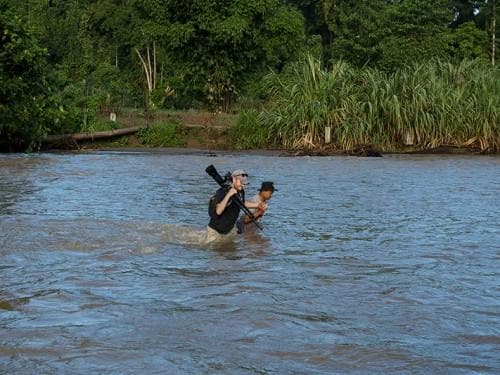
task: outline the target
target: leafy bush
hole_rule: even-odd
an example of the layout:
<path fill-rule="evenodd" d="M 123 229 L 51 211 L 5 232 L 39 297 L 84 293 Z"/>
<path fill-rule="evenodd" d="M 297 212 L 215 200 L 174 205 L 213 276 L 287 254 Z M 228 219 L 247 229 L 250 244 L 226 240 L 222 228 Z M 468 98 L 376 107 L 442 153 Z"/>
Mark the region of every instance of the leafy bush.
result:
<path fill-rule="evenodd" d="M 96 120 L 85 127 L 82 127 L 81 131 L 84 132 L 97 132 L 114 130 L 120 128 L 119 124 L 117 122 Z"/>
<path fill-rule="evenodd" d="M 0 142 L 0 149 L 19 150 L 36 147 L 38 139 L 49 131 L 50 127 L 63 118 L 64 110 L 59 104 L 54 102 L 53 85 L 52 78 L 47 68 L 46 50 L 40 47 L 33 31 L 26 26 L 24 21 L 2 5 L 0 5 Z"/>
<path fill-rule="evenodd" d="M 184 146 L 186 142 L 185 138 L 181 131 L 179 124 L 175 122 L 171 121 L 169 122 L 152 125 L 139 131 L 138 134 L 139 139 L 144 146 L 155 147 L 167 147 Z"/>
<path fill-rule="evenodd" d="M 330 126 L 333 131 L 333 140 L 338 148 L 349 149 L 357 145 L 370 144 L 384 150 L 397 150 L 407 146 L 419 149 L 435 148 L 442 145 L 453 146 L 475 146 L 483 150 L 500 150 L 500 130 L 498 124 L 498 109 L 500 105 L 500 69 L 484 64 L 478 60 L 465 60 L 457 64 L 435 60 L 403 67 L 392 73 L 366 68 L 360 71 L 342 62 L 335 63 L 328 71 L 315 59 L 308 57 L 305 61 L 299 62 L 282 74 L 272 73 L 265 80 L 269 99 L 263 111 L 258 115 L 243 120 L 244 128 L 256 129 L 254 136 L 258 138 L 261 133 L 267 134 L 271 142 L 292 148 L 308 148 L 322 145 L 325 126 Z M 245 124 L 252 120 L 252 125 Z"/>
<path fill-rule="evenodd" d="M 255 110 L 245 110 L 240 113 L 236 124 L 229 129 L 229 135 L 233 145 L 238 149 L 248 149 L 263 148 L 271 146 L 269 140 L 270 130 L 258 119 L 259 113 Z"/>

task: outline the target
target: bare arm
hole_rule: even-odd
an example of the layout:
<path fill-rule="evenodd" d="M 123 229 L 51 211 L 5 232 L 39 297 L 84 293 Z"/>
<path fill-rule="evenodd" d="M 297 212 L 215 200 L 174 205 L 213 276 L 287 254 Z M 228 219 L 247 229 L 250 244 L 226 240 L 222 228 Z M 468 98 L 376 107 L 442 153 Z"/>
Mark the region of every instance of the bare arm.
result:
<path fill-rule="evenodd" d="M 255 209 L 255 211 L 253 214 L 254 218 L 257 219 L 262 217 L 267 209 L 267 204 L 263 202 L 257 202 L 249 201 L 244 204 L 248 207 L 247 208 Z M 245 216 L 243 220 L 246 225 L 252 221 L 250 217 L 246 216 Z"/>
<path fill-rule="evenodd" d="M 254 201 L 246 201 L 245 204 L 246 207 L 250 209 L 258 209 L 260 204 L 262 204 Z"/>
<path fill-rule="evenodd" d="M 264 215 L 265 210 L 263 210 L 257 209 L 256 212 L 253 213 L 254 219 L 256 219 L 256 220 L 260 218 Z M 248 224 L 253 221 L 252 220 L 250 217 L 246 216 L 245 215 L 243 219 L 245 224 Z"/>
<path fill-rule="evenodd" d="M 233 188 L 231 188 L 222 200 L 221 202 L 216 205 L 216 214 L 220 216 L 224 212 L 231 197 L 237 193 L 237 190 Z"/>

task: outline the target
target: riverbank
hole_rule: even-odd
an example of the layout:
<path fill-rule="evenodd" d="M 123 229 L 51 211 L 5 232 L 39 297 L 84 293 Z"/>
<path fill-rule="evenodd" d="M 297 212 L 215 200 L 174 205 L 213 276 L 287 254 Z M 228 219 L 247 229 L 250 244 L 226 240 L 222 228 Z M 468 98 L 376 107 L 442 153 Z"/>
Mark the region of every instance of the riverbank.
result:
<path fill-rule="evenodd" d="M 434 148 L 424 149 L 413 146 L 409 146 L 387 150 L 378 148 L 369 144 L 355 146 L 349 149 L 340 149 L 334 143 L 310 148 L 289 149 L 280 147 L 242 147 L 241 140 L 241 135 L 236 133 L 238 129 L 237 125 L 239 116 L 237 114 L 213 113 L 205 111 L 158 111 L 147 115 L 137 110 L 125 110 L 116 114 L 116 122 L 109 121 L 109 113 L 98 115 L 98 126 L 94 127 L 95 132 L 80 133 L 77 135 L 61 137 L 58 142 L 45 143 L 42 149 L 51 151 L 64 150 L 86 151 L 84 150 L 121 151 L 128 152 L 153 151 L 177 154 L 211 154 L 228 152 L 233 153 L 237 152 L 263 154 L 295 156 L 339 156 L 346 155 L 376 157 L 385 154 L 498 154 L 498 152 L 481 150 L 477 145 L 465 145 L 461 147 L 452 145 L 442 145 Z M 127 128 L 132 131 L 126 133 Z"/>
<path fill-rule="evenodd" d="M 89 141 L 76 145 L 78 149 L 139 149 L 166 148 L 211 149 L 224 150 L 233 148 L 228 135 L 229 130 L 237 122 L 237 115 L 221 113 L 211 113 L 207 111 L 190 110 L 186 111 L 158 111 L 148 114 L 138 110 L 123 110 L 116 114 L 116 122 L 112 123 L 108 118 L 109 114 L 100 114 L 97 121 L 101 124 L 105 124 L 109 127 L 128 128 L 138 127 L 145 130 L 141 132 L 136 132 L 122 136 L 105 139 Z"/>

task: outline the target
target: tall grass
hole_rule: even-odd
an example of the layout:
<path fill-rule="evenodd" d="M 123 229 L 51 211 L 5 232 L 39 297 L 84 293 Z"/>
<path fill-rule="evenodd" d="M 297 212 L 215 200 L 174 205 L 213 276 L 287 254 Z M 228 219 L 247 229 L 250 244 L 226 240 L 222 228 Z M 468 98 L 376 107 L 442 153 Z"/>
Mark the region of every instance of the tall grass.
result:
<path fill-rule="evenodd" d="M 162 123 L 155 124 L 140 130 L 137 135 L 142 145 L 148 147 L 176 147 L 185 146 L 186 142 L 185 137 L 179 124 L 175 121 L 170 121 Z"/>
<path fill-rule="evenodd" d="M 241 112 L 235 125 L 231 126 L 228 133 L 232 144 L 238 149 L 256 149 L 269 147 L 274 145 L 276 142 L 270 135 L 269 129 L 263 123 L 258 120 L 259 112 L 254 109 L 246 109 Z"/>
<path fill-rule="evenodd" d="M 416 149 L 428 149 L 440 146 L 477 147 L 484 151 L 500 151 L 500 138 L 498 110 L 500 106 L 500 69 L 484 65 L 479 62 L 465 60 L 458 64 L 436 61 L 404 67 L 392 74 L 372 69 L 358 70 L 343 62 L 338 62 L 330 69 L 323 68 L 320 62 L 309 56 L 304 61 L 297 63 L 281 74 L 272 73 L 267 76 L 264 82 L 268 100 L 264 110 L 254 117 L 253 126 L 257 126 L 260 139 L 289 148 L 314 148 L 322 145 L 325 126 L 333 128 L 333 141 L 335 146 L 341 149 L 350 149 L 357 145 L 372 145 L 383 151 L 395 151 L 407 148 Z M 246 126 L 251 127 L 252 122 L 246 118 Z"/>

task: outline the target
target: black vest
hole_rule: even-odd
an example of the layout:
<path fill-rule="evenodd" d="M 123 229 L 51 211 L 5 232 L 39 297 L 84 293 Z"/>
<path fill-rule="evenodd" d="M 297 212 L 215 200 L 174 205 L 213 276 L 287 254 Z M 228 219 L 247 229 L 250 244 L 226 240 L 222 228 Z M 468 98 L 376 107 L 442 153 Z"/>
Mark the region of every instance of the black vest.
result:
<path fill-rule="evenodd" d="M 230 232 L 233 228 L 239 216 L 240 212 L 240 208 L 238 204 L 234 202 L 232 197 L 229 201 L 225 209 L 221 215 L 216 214 L 212 216 L 208 225 L 211 228 L 222 234 L 226 234 Z M 224 189 L 220 188 L 215 195 L 215 204 L 219 203 L 225 198 L 226 192 Z M 238 193 L 241 199 L 244 203 L 244 192 Z"/>

